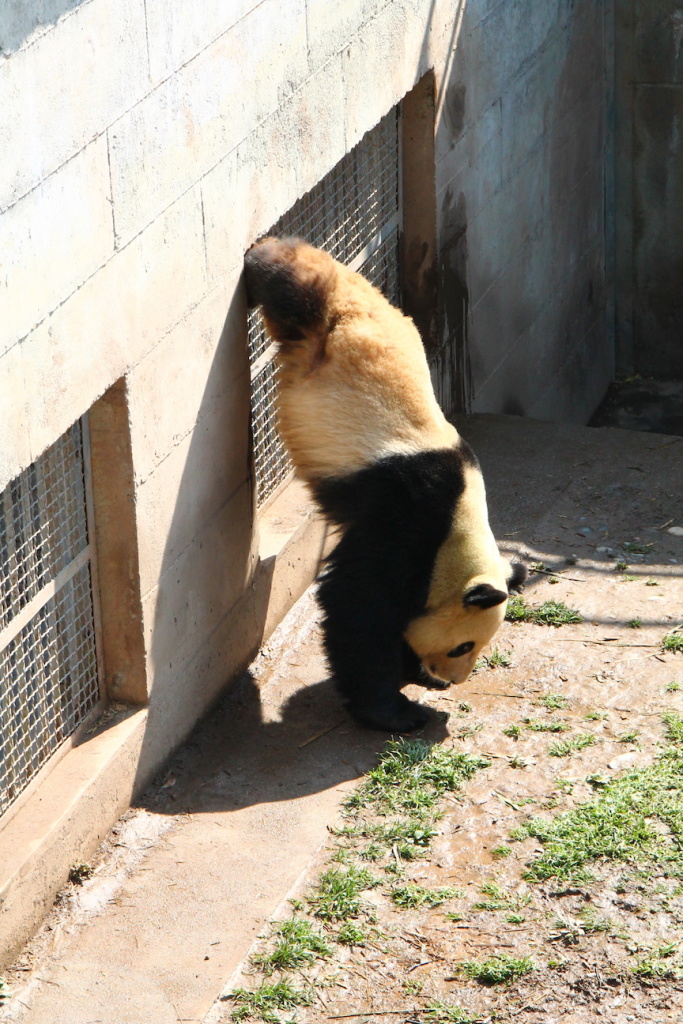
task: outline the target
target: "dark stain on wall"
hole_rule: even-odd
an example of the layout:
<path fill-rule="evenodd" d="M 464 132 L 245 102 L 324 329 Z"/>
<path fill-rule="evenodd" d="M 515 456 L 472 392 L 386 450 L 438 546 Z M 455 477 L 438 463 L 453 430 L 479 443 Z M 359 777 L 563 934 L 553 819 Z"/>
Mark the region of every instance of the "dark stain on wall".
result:
<path fill-rule="evenodd" d="M 467 244 L 467 215 L 465 195 L 461 192 L 456 197 L 451 185 L 445 191 L 441 206 L 440 222 L 442 235 L 439 262 L 440 279 L 442 283 L 441 305 L 443 348 L 439 361 L 443 379 L 444 395 L 446 408 L 449 413 L 469 411 L 472 397 L 472 378 L 468 347 L 469 295 L 467 280 L 468 249 Z"/>

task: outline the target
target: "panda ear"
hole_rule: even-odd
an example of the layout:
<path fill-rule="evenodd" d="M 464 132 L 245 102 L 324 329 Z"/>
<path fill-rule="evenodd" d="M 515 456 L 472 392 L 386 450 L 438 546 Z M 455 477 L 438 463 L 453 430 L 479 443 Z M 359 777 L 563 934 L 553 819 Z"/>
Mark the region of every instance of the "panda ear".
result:
<path fill-rule="evenodd" d="M 507 586 L 510 593 L 514 592 L 518 593 L 521 588 L 526 582 L 528 575 L 528 571 L 525 565 L 520 562 L 514 562 L 510 564 L 511 572 L 507 579 Z"/>
<path fill-rule="evenodd" d="M 487 609 L 500 604 L 507 600 L 508 594 L 497 589 L 489 583 L 483 583 L 475 586 L 464 593 L 463 602 L 464 607 L 477 607 L 481 609 Z"/>

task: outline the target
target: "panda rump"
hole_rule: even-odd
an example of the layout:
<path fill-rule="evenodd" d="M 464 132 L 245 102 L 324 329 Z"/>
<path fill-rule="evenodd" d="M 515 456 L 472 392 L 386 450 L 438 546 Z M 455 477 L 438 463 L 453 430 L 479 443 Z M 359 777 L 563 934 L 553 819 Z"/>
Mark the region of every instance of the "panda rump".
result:
<path fill-rule="evenodd" d="M 408 680 L 438 687 L 465 680 L 478 655 L 503 620 L 509 588 L 522 584 L 525 570 L 502 559 L 489 526 L 484 485 L 476 456 L 443 414 L 435 398 L 423 346 L 415 325 L 360 275 L 298 239 L 267 238 L 250 248 L 244 262 L 249 303 L 261 306 L 268 333 L 277 344 L 278 428 L 298 475 L 307 483 L 327 520 L 340 528 L 340 537 L 319 582 L 325 650 L 336 684 L 354 717 L 365 724 L 395 732 L 412 731 L 425 723 L 429 712 L 400 692 Z"/>

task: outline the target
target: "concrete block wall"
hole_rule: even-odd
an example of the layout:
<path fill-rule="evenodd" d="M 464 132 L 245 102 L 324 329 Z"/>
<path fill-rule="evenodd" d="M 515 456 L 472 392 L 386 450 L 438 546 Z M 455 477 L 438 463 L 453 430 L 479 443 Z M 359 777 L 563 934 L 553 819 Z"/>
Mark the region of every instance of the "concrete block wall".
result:
<path fill-rule="evenodd" d="M 681 278 L 683 267 L 683 36 L 683 4 L 678 0 L 618 0 L 616 26 L 616 214 L 617 350 L 619 371 L 624 374 L 639 373 L 646 377 L 683 380 L 683 304 Z"/>
<path fill-rule="evenodd" d="M 463 4 L 437 113 L 436 159 L 440 265 L 445 341 L 435 369 L 445 396 L 454 395 L 457 408 L 481 412 L 500 412 L 583 423 L 590 417 L 613 377 L 613 341 L 605 191 L 608 186 L 609 118 L 612 88 L 612 9 L 604 0 L 506 0 L 502 3 L 475 1 Z"/>
<path fill-rule="evenodd" d="M 586 420 L 611 375 L 610 337 L 605 323 L 607 298 L 604 209 L 606 5 L 596 0 L 356 0 L 335 4 L 319 0 L 31 0 L 0 13 L 0 399 L 1 405 L 0 488 L 12 479 L 117 382 L 122 382 L 128 408 L 139 597 L 149 711 L 138 776 L 143 781 L 183 737 L 258 643 L 267 620 L 271 579 L 259 571 L 259 537 L 250 476 L 246 315 L 240 268 L 246 247 L 309 189 L 428 72 L 434 69 L 436 124 L 435 176 L 441 303 L 440 332 L 432 359 L 444 407 Z"/>

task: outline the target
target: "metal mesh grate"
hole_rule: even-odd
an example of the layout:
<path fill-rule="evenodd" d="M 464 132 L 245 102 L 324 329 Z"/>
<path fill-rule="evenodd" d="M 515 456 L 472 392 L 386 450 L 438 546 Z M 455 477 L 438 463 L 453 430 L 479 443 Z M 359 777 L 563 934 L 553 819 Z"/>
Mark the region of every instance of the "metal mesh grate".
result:
<path fill-rule="evenodd" d="M 69 736 L 97 702 L 99 695 L 93 605 L 90 575 L 82 428 L 78 422 L 0 494 L 0 731 L 0 814 L 4 812 L 63 740 Z"/>
<path fill-rule="evenodd" d="M 398 265 L 399 159 L 398 110 L 394 109 L 351 150 L 330 173 L 278 220 L 268 233 L 279 236 L 297 236 L 329 252 L 335 258 L 358 269 L 394 303 L 399 301 Z M 248 341 L 252 372 L 251 393 L 253 445 L 258 506 L 262 504 L 290 474 L 292 465 L 276 430 L 276 371 L 272 361 L 263 358 L 270 344 L 260 313 L 257 309 L 249 312 Z"/>

